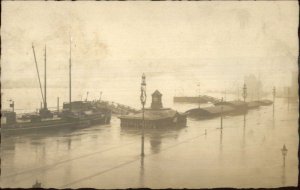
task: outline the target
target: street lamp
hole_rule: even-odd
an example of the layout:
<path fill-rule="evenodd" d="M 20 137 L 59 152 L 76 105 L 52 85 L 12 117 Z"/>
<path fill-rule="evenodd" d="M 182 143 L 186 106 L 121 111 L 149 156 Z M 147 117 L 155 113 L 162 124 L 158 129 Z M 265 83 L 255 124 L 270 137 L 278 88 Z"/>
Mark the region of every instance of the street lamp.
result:
<path fill-rule="evenodd" d="M 285 168 L 285 158 L 287 154 L 288 150 L 285 145 L 284 143 L 282 150 L 281 148 L 283 159 L 283 165 Z"/>
<path fill-rule="evenodd" d="M 272 92 L 273 96 L 273 117 L 274 115 L 275 104 L 274 106 L 275 102 L 276 90 L 275 85 L 273 88 L 273 94 Z"/>
<path fill-rule="evenodd" d="M 99 101 L 101 102 L 102 95 L 102 91 L 100 91 L 100 96 Z"/>
<path fill-rule="evenodd" d="M 223 128 L 223 98 L 222 96 L 221 103 L 221 131 Z"/>
<path fill-rule="evenodd" d="M 289 111 L 290 98 L 290 88 L 289 86 L 287 90 L 289 91 L 287 91 L 288 95 L 287 94 L 288 105 L 288 109 Z"/>
<path fill-rule="evenodd" d="M 247 87 L 245 83 L 244 82 L 243 91 L 243 96 L 244 102 L 245 102 L 247 95 Z"/>
<path fill-rule="evenodd" d="M 144 130 L 145 126 L 144 109 L 145 105 L 147 96 L 146 93 L 146 78 L 144 72 L 142 76 L 141 88 L 141 92 L 140 99 L 142 106 L 142 121 L 143 119 L 142 131 L 141 144 L 142 142 L 141 149 L 141 155 L 143 158 L 144 154 Z"/>
<path fill-rule="evenodd" d="M 200 83 L 197 84 L 199 93 L 199 99 L 198 101 L 199 105 L 199 109 L 200 107 L 201 102 L 200 89 Z"/>

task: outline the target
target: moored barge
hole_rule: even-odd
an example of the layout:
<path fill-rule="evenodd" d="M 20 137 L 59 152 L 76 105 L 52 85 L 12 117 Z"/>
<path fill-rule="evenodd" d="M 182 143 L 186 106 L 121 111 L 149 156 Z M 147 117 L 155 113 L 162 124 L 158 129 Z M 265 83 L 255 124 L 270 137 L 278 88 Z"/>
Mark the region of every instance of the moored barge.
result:
<path fill-rule="evenodd" d="M 144 110 L 144 113 L 145 127 L 150 128 L 157 128 L 178 127 L 185 127 L 186 125 L 186 115 L 188 114 L 176 112 L 178 111 L 168 108 L 163 108 L 162 103 L 162 95 L 157 89 L 152 95 L 152 100 L 151 107 Z M 132 127 L 141 128 L 143 125 L 143 114 L 142 110 L 135 114 L 124 115 L 119 117 L 121 121 L 121 127 Z"/>

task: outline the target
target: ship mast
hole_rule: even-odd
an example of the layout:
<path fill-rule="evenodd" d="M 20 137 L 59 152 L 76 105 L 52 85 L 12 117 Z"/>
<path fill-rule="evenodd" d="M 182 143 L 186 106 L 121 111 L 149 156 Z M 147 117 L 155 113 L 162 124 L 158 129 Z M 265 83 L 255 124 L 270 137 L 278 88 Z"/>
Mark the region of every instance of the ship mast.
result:
<path fill-rule="evenodd" d="M 71 101 L 71 36 L 70 38 L 70 49 L 69 64 L 69 105 L 70 107 L 69 106 L 70 112 L 72 110 Z"/>
<path fill-rule="evenodd" d="M 32 46 L 33 52 L 35 64 L 37 72 L 39 84 L 42 98 L 42 99 L 45 104 L 45 100 L 43 95 L 41 83 L 39 73 L 38 67 L 37 63 L 36 58 L 34 47 L 33 43 Z"/>
<path fill-rule="evenodd" d="M 44 80 L 44 100 L 45 98 L 44 103 L 44 108 L 46 111 L 47 107 L 47 89 L 46 91 L 47 87 L 47 79 L 46 74 L 47 76 L 46 67 L 46 44 L 45 46 L 45 50 L 44 57 L 45 61 L 44 59 L 45 64 L 44 73 L 45 71 Z"/>

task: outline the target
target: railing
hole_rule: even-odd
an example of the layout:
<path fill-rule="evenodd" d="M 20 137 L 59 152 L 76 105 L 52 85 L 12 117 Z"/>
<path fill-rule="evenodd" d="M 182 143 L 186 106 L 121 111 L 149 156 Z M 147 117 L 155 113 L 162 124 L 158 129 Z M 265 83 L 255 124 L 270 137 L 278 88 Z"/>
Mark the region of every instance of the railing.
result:
<path fill-rule="evenodd" d="M 122 114 L 137 113 L 138 111 L 138 110 L 132 107 L 122 104 L 114 102 L 104 101 L 98 101 L 94 103 L 98 104 L 97 105 L 101 107 L 101 106 L 111 110 L 113 112 L 111 113 L 118 114 Z"/>

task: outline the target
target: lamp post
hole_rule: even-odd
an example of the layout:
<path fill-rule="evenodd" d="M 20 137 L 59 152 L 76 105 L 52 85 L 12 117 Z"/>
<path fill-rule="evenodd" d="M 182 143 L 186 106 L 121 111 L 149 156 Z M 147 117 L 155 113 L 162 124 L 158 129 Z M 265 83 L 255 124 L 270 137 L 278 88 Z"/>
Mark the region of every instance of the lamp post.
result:
<path fill-rule="evenodd" d="M 221 119 L 220 117 L 221 121 L 221 132 L 223 128 L 223 98 L 222 96 L 221 103 L 222 101 L 221 106 Z"/>
<path fill-rule="evenodd" d="M 245 83 L 244 82 L 243 89 L 243 96 L 244 102 L 246 102 L 247 94 L 247 87 Z M 246 112 L 244 112 L 243 123 L 244 121 L 244 131 L 245 133 L 246 119 Z"/>
<path fill-rule="evenodd" d="M 199 98 L 198 102 L 199 104 L 199 109 L 200 107 L 201 102 L 200 89 L 200 83 L 197 84 L 198 87 L 199 95 L 198 94 Z"/>
<path fill-rule="evenodd" d="M 247 95 L 247 87 L 245 83 L 244 82 L 243 91 L 243 95 L 244 103 L 246 101 Z"/>
<path fill-rule="evenodd" d="M 288 150 L 285 145 L 284 143 L 282 150 L 281 148 L 283 159 L 283 167 L 285 167 L 285 158 L 287 154 Z"/>
<path fill-rule="evenodd" d="M 273 97 L 273 117 L 274 117 L 275 103 L 276 89 L 274 85 L 273 89 L 273 93 L 272 91 Z"/>
<path fill-rule="evenodd" d="M 144 130 L 145 126 L 144 109 L 145 105 L 147 96 L 146 95 L 146 78 L 144 72 L 142 76 L 141 88 L 141 92 L 140 99 L 142 106 L 142 117 L 143 123 L 142 128 L 141 147 L 141 155 L 143 158 L 144 154 Z"/>
<path fill-rule="evenodd" d="M 289 111 L 290 98 L 290 88 L 289 86 L 287 90 L 287 95 L 288 105 L 288 109 Z"/>
<path fill-rule="evenodd" d="M 85 101 L 87 102 L 89 93 L 87 90 L 87 93 Z"/>
<path fill-rule="evenodd" d="M 102 92 L 103 91 L 100 91 L 100 95 L 99 102 L 101 102 Z"/>
<path fill-rule="evenodd" d="M 59 113 L 59 97 L 57 97 L 57 113 Z"/>

